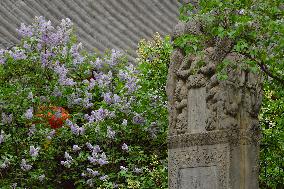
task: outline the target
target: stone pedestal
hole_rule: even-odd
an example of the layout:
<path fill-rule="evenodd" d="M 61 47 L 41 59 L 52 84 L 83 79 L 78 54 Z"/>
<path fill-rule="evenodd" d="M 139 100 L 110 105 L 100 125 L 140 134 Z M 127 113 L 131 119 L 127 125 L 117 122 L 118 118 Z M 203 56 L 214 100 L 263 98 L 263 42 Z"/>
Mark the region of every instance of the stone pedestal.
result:
<path fill-rule="evenodd" d="M 221 81 L 217 79 L 217 74 L 216 67 L 220 62 L 213 58 L 221 50 L 213 46 L 205 49 L 202 57 L 190 55 L 185 56 L 180 49 L 176 49 L 173 53 L 168 77 L 167 88 L 167 93 L 169 101 L 169 163 L 168 167 L 169 171 L 169 189 L 258 189 L 258 161 L 260 130 L 257 118 L 261 103 L 262 92 L 261 87 L 261 79 L 258 75 L 243 69 L 244 57 L 238 54 L 228 52 L 224 54 L 222 60 L 230 61 L 229 66 L 225 70 L 228 76 L 228 79 Z"/>

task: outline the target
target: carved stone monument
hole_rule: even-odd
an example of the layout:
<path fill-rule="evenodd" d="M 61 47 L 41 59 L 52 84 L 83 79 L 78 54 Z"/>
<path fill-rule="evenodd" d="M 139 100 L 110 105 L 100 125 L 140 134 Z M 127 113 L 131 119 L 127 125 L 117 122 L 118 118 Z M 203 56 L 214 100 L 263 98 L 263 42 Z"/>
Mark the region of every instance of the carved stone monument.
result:
<path fill-rule="evenodd" d="M 258 159 L 260 132 L 258 120 L 258 113 L 261 105 L 262 93 L 262 80 L 260 76 L 243 68 L 244 56 L 231 52 L 231 44 L 229 40 L 224 39 L 206 44 L 202 56 L 187 55 L 180 49 L 176 48 L 172 54 L 167 83 L 167 92 L 169 104 L 169 186 L 170 189 L 254 189 L 258 188 Z M 176 26 L 174 37 L 187 33 L 193 33 L 200 32 L 200 26 L 196 20 L 189 23 L 180 23 Z M 216 68 L 221 61 L 230 61 L 229 66 L 225 69 L 229 79 L 223 80 L 218 80 Z"/>

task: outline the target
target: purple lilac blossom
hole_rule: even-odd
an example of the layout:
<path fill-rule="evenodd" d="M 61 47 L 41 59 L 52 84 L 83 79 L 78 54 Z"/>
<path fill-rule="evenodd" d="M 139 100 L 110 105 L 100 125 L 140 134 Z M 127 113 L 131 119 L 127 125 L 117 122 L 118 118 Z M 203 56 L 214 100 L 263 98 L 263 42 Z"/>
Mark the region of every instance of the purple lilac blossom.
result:
<path fill-rule="evenodd" d="M 90 176 L 95 177 L 99 175 L 100 175 L 98 171 L 95 171 L 89 168 L 87 168 L 87 172 Z"/>
<path fill-rule="evenodd" d="M 107 127 L 107 137 L 113 139 L 114 139 L 116 133 L 111 127 Z"/>
<path fill-rule="evenodd" d="M 99 178 L 99 179 L 103 181 L 106 181 L 108 179 L 108 175 L 104 175 Z"/>
<path fill-rule="evenodd" d="M 122 150 L 127 151 L 128 151 L 128 145 L 124 143 L 123 142 L 122 149 Z"/>
<path fill-rule="evenodd" d="M 123 119 L 122 125 L 125 126 L 127 126 L 127 120 L 125 119 Z"/>
<path fill-rule="evenodd" d="M 34 157 L 38 156 L 38 155 L 40 148 L 39 147 L 35 148 L 34 146 L 30 146 L 30 151 L 29 152 L 32 157 Z"/>
<path fill-rule="evenodd" d="M 76 152 L 82 149 L 77 145 L 73 145 L 72 149 L 74 149 L 72 150 Z"/>
<path fill-rule="evenodd" d="M 86 144 L 86 145 L 89 150 L 93 150 L 95 148 L 91 145 L 93 144 L 90 144 L 88 141 Z"/>
<path fill-rule="evenodd" d="M 5 64 L 6 59 L 5 56 L 6 50 L 0 49 L 0 64 Z"/>
<path fill-rule="evenodd" d="M 0 166 L 1 169 L 5 169 L 9 167 L 10 163 L 9 159 L 7 158 L 6 157 L 4 161 Z"/>
<path fill-rule="evenodd" d="M 113 96 L 113 103 L 120 103 L 121 101 L 121 97 L 119 95 L 115 94 Z"/>
<path fill-rule="evenodd" d="M 140 168 L 136 168 L 136 166 L 133 170 L 133 172 L 137 174 L 142 173 L 142 169 Z"/>
<path fill-rule="evenodd" d="M 138 89 L 137 80 L 136 78 L 132 77 L 130 77 L 127 81 L 125 85 L 125 86 L 127 89 L 129 93 L 133 93 L 134 92 Z"/>
<path fill-rule="evenodd" d="M 98 159 L 98 163 L 101 167 L 102 166 L 109 163 L 108 162 L 106 159 L 100 158 Z"/>
<path fill-rule="evenodd" d="M 24 159 L 22 159 L 20 166 L 23 171 L 29 171 L 32 167 L 32 165 L 27 164 L 26 160 Z"/>
<path fill-rule="evenodd" d="M 0 135 L 0 144 L 4 142 L 5 140 L 5 134 L 3 130 L 1 130 Z"/>
<path fill-rule="evenodd" d="M 54 114 L 57 119 L 62 117 L 62 111 L 61 110 L 57 110 Z"/>
<path fill-rule="evenodd" d="M 136 114 L 133 118 L 132 122 L 135 124 L 140 124 L 140 125 L 145 123 L 145 119 L 139 114 Z"/>
<path fill-rule="evenodd" d="M 120 169 L 123 171 L 128 171 L 128 168 L 124 167 L 125 166 L 120 166 Z"/>
<path fill-rule="evenodd" d="M 84 98 L 83 100 L 83 104 L 85 108 L 89 108 L 93 106 L 94 105 L 91 101 L 90 103 L 90 99 L 88 98 Z"/>
<path fill-rule="evenodd" d="M 25 51 L 22 49 L 18 49 L 14 48 L 13 51 L 9 51 L 9 53 L 12 57 L 14 60 L 21 60 L 26 58 L 28 56 L 25 55 Z"/>
<path fill-rule="evenodd" d="M 94 78 L 96 82 L 100 88 L 104 88 L 109 87 L 110 83 L 111 84 L 112 79 L 113 75 L 112 77 L 112 73 L 110 70 L 107 74 L 100 72 L 98 73 L 94 71 L 93 74 L 94 74 Z"/>
<path fill-rule="evenodd" d="M 30 52 L 31 50 L 31 45 L 26 42 L 28 41 L 25 41 L 23 46 L 25 49 L 26 50 Z"/>
<path fill-rule="evenodd" d="M 32 26 L 27 26 L 23 23 L 21 23 L 21 25 L 19 29 L 17 29 L 18 34 L 22 37 L 32 37 L 33 35 L 33 30 Z"/>
<path fill-rule="evenodd" d="M 40 182 L 44 182 L 43 181 L 45 178 L 45 174 L 43 174 L 38 177 L 38 178 Z"/>
<path fill-rule="evenodd" d="M 93 123 L 94 121 L 98 122 L 102 121 L 110 115 L 110 112 L 106 109 L 101 108 L 97 110 L 91 112 L 91 115 L 85 114 L 84 118 L 90 122 L 88 123 Z"/>
<path fill-rule="evenodd" d="M 5 124 L 11 124 L 13 120 L 13 114 L 8 114 L 10 115 L 3 113 L 2 114 L 2 123 Z"/>
<path fill-rule="evenodd" d="M 89 159 L 90 163 L 95 164 L 98 162 L 98 159 L 94 157 L 90 156 L 88 156 L 88 161 Z"/>
<path fill-rule="evenodd" d="M 90 185 L 89 186 L 89 187 L 93 187 L 93 180 L 92 179 L 88 179 L 86 182 L 86 184 Z"/>
<path fill-rule="evenodd" d="M 64 156 L 66 160 L 67 161 L 61 161 L 61 164 L 66 167 L 69 168 L 70 168 L 71 164 L 73 160 L 73 159 L 69 154 L 68 152 L 65 152 Z"/>
<path fill-rule="evenodd" d="M 56 131 L 54 129 L 50 132 L 49 133 L 47 137 L 48 140 L 51 140 L 54 135 L 55 135 Z"/>
<path fill-rule="evenodd" d="M 93 150 L 93 153 L 97 153 L 101 152 L 100 146 L 99 145 L 95 145 L 92 150 Z"/>
<path fill-rule="evenodd" d="M 35 123 L 34 125 L 33 123 L 29 129 L 28 137 L 29 135 L 29 137 L 33 135 L 36 131 Z"/>
<path fill-rule="evenodd" d="M 110 92 L 106 92 L 108 93 L 103 93 L 103 96 L 104 100 L 107 104 L 111 104 L 112 102 L 112 93 Z"/>
<path fill-rule="evenodd" d="M 70 156 L 68 152 L 65 152 L 64 157 L 68 160 L 73 160 L 71 156 Z"/>
<path fill-rule="evenodd" d="M 27 119 L 32 119 L 33 117 L 33 108 L 32 107 L 28 109 L 25 113 L 26 114 L 24 114 Z"/>
<path fill-rule="evenodd" d="M 62 95 L 62 93 L 58 87 L 56 86 L 54 89 L 54 91 L 52 93 L 53 96 L 57 97 L 61 97 Z"/>
<path fill-rule="evenodd" d="M 28 97 L 28 99 L 32 100 L 33 98 L 33 93 L 31 92 L 29 92 Z"/>

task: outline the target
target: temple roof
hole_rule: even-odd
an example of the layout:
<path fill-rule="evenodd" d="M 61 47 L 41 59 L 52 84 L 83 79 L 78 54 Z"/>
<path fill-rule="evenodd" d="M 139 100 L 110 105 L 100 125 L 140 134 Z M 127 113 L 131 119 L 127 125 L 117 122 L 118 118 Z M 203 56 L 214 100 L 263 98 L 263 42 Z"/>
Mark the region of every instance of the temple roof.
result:
<path fill-rule="evenodd" d="M 21 22 L 31 24 L 35 16 L 42 16 L 56 24 L 63 18 L 69 18 L 74 22 L 79 40 L 83 43 L 85 48 L 89 50 L 96 49 L 101 52 L 107 49 L 119 49 L 127 51 L 131 57 L 135 57 L 135 52 L 139 40 L 143 38 L 150 38 L 156 31 L 163 35 L 171 33 L 173 27 L 178 21 L 178 8 L 181 4 L 176 0 L 0 0 L 0 48 L 6 48 L 12 46 L 20 40 L 15 29 L 19 27 Z"/>

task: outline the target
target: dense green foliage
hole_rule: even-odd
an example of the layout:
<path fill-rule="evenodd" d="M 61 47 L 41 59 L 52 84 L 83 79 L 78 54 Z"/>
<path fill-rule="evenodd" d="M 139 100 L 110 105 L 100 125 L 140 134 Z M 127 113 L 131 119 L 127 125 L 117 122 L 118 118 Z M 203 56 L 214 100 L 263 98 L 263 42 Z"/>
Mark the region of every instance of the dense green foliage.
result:
<path fill-rule="evenodd" d="M 261 172 L 260 174 L 261 188 L 279 188 L 284 185 L 284 163 L 283 159 L 284 153 L 284 134 L 283 130 L 284 122 L 284 92 L 283 88 L 284 84 L 284 76 L 283 72 L 284 66 L 284 5 L 282 0 L 211 0 L 213 1 L 200 0 L 197 6 L 190 3 L 184 5 L 180 10 L 180 20 L 185 21 L 197 20 L 201 23 L 202 29 L 202 34 L 189 34 L 181 36 L 175 39 L 175 44 L 185 50 L 186 53 L 198 53 L 204 49 L 203 44 L 214 43 L 221 40 L 225 40 L 230 41 L 229 51 L 233 51 L 242 54 L 246 57 L 245 68 L 255 72 L 260 72 L 264 78 L 263 88 L 264 92 L 264 97 L 260 116 L 263 138 L 261 142 Z M 226 78 L 226 74 L 220 70 L 220 78 Z M 223 62 L 222 68 L 226 68 L 226 63 Z"/>

